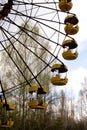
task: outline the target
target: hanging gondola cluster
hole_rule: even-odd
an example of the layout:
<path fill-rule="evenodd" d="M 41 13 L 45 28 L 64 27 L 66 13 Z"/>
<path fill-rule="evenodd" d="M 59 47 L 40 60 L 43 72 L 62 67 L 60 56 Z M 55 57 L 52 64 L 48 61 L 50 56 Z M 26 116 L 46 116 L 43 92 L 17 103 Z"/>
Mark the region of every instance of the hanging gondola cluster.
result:
<path fill-rule="evenodd" d="M 73 5 L 74 4 L 70 1 L 72 0 L 59 0 L 59 5 L 58 3 L 59 9 L 63 12 L 67 12 L 68 14 L 64 21 L 65 26 L 64 29 L 64 30 L 66 34 L 66 36 L 71 35 L 76 35 L 74 34 L 78 33 L 79 29 L 78 23 L 79 21 L 75 14 L 69 14 L 69 9 L 70 11 Z M 61 76 L 62 74 L 67 72 L 68 71 L 67 67 L 63 64 L 59 64 L 61 63 L 57 64 L 54 64 L 51 69 L 52 73 L 53 73 L 53 77 L 51 79 L 51 83 L 54 85 L 60 86 L 63 85 L 67 85 L 65 84 L 69 81 L 68 80 L 66 76 L 63 78 Z M 75 39 L 71 38 L 70 40 L 70 38 L 68 39 L 63 41 L 62 46 L 64 50 L 62 54 L 63 58 L 66 60 L 75 60 L 78 56 L 77 48 L 78 46 L 77 41 L 76 43 Z"/>
<path fill-rule="evenodd" d="M 68 14 L 64 21 L 65 26 L 64 29 L 64 30 L 66 34 L 65 34 L 66 36 L 71 35 L 76 35 L 74 34 L 78 33 L 79 29 L 78 23 L 79 21 L 75 14 L 69 14 L 69 9 L 70 11 L 73 5 L 74 4 L 70 1 L 72 0 L 59 0 L 58 6 L 61 11 L 63 12 L 67 12 Z M 31 95 L 30 101 L 28 102 L 28 106 L 33 109 L 42 109 L 46 108 L 47 104 L 46 103 L 44 100 L 43 95 L 44 95 L 48 92 L 47 91 L 45 86 L 32 86 L 31 88 L 30 86 L 29 92 Z M 68 80 L 67 75 L 67 70 L 68 72 L 67 66 L 62 63 L 57 63 L 59 64 L 54 64 L 51 68 L 51 70 L 52 74 L 53 74 L 51 79 L 51 83 L 56 86 L 62 86 L 67 84 Z M 78 56 L 77 48 L 78 46 L 77 42 L 72 38 L 70 39 L 71 38 L 64 40 L 62 44 L 63 49 L 64 51 L 63 50 L 62 57 L 66 60 L 75 60 Z"/>

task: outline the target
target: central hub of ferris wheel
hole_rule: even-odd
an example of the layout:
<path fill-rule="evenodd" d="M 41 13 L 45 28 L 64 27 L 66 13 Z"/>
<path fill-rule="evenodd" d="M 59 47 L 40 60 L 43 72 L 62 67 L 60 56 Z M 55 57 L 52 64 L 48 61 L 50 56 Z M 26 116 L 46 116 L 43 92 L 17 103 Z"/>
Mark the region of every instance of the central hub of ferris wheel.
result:
<path fill-rule="evenodd" d="M 4 3 L 0 3 L 1 4 L 0 15 L 0 20 L 5 19 L 3 18 L 7 17 L 10 12 L 12 8 L 13 2 L 13 0 L 8 0 L 8 1 Z"/>

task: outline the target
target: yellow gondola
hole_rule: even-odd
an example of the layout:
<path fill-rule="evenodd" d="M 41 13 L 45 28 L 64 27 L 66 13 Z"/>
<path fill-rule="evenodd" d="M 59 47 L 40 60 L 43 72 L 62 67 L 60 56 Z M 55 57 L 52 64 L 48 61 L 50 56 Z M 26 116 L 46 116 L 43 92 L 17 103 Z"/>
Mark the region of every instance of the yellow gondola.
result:
<path fill-rule="evenodd" d="M 15 108 L 14 104 L 10 102 L 4 103 L 6 102 L 0 102 L 0 108 L 5 107 L 6 107 L 6 110 L 14 110 Z"/>
<path fill-rule="evenodd" d="M 28 104 L 30 108 L 35 109 L 45 109 L 47 107 L 47 103 L 45 102 L 38 103 L 38 101 L 30 101 Z"/>
<path fill-rule="evenodd" d="M 0 102 L 0 108 L 4 107 L 3 106 L 3 102 Z"/>
<path fill-rule="evenodd" d="M 11 121 L 9 120 L 5 122 L 0 122 L 0 127 L 5 128 L 10 128 L 14 125 L 14 121 Z"/>
<path fill-rule="evenodd" d="M 14 104 L 10 102 L 7 102 L 7 104 L 5 103 L 3 103 L 3 107 L 6 107 L 6 110 L 14 110 L 15 108 Z"/>
<path fill-rule="evenodd" d="M 62 53 L 63 58 L 67 60 L 75 60 L 78 56 L 78 52 L 77 51 L 74 53 L 73 54 L 71 50 L 67 50 L 67 51 Z"/>
<path fill-rule="evenodd" d="M 54 85 L 60 85 L 58 86 L 66 85 L 66 84 L 68 81 L 67 77 L 61 78 L 60 74 L 62 73 L 66 73 L 68 70 L 66 66 L 62 64 L 56 64 L 52 66 L 51 70 L 53 73 L 57 71 L 57 72 L 58 73 L 51 78 L 51 83 Z"/>
<path fill-rule="evenodd" d="M 65 12 L 71 10 L 71 9 L 73 5 L 71 1 L 72 0 L 59 0 L 59 4 L 58 5 L 61 11 Z"/>
<path fill-rule="evenodd" d="M 70 35 L 74 35 L 74 34 L 78 33 L 79 29 L 79 26 L 77 25 L 70 24 L 66 25 L 64 29 L 66 33 L 66 34 Z"/>
<path fill-rule="evenodd" d="M 42 95 L 47 93 L 47 90 L 45 86 L 31 86 L 29 89 L 29 93 L 31 93 L 31 98 L 29 103 L 28 104 L 31 109 L 42 109 L 46 108 L 47 104 L 43 101 L 43 97 L 45 97 Z M 33 96 L 33 94 L 34 94 L 34 95 Z"/>
<path fill-rule="evenodd" d="M 60 85 L 58 86 L 66 85 L 68 81 L 68 78 L 64 77 L 66 78 L 62 78 L 59 76 L 55 76 L 57 77 L 52 77 L 51 79 L 51 83 L 54 85 Z"/>
<path fill-rule="evenodd" d="M 53 72 L 57 70 L 59 70 L 59 73 L 63 73 L 68 71 L 67 67 L 63 64 L 54 64 L 51 68 L 52 73 Z"/>
<path fill-rule="evenodd" d="M 29 93 L 37 92 L 37 94 L 46 94 L 47 92 L 47 90 L 45 86 L 33 86 L 29 88 Z"/>
<path fill-rule="evenodd" d="M 63 48 L 65 48 L 66 49 L 67 48 L 67 50 L 66 51 L 63 51 L 62 55 L 64 59 L 66 59 L 66 60 L 73 60 L 76 59 L 78 57 L 78 52 L 77 51 L 73 52 L 73 49 L 76 49 L 78 45 L 77 45 L 77 42 L 74 40 L 69 39 L 69 40 L 66 40 L 62 43 Z M 68 48 L 67 47 L 68 47 Z"/>
<path fill-rule="evenodd" d="M 72 49 L 77 48 L 78 44 L 77 43 L 74 39 L 66 39 L 68 40 L 64 40 L 62 44 L 63 49 L 64 48 L 69 47 L 69 49 Z"/>
<path fill-rule="evenodd" d="M 65 24 L 69 24 L 69 23 L 74 25 L 78 24 L 79 21 L 77 17 L 75 16 L 77 15 L 69 15 L 65 18 L 64 22 Z"/>
<path fill-rule="evenodd" d="M 15 108 L 15 106 L 10 102 L 4 103 L 6 102 L 0 102 L 0 107 L 2 112 L 1 117 L 0 123 L 0 127 L 5 128 L 11 128 L 13 126 L 14 122 L 15 121 L 13 121 L 8 117 L 10 116 L 6 116 L 9 114 L 5 115 L 7 111 L 14 110 Z"/>

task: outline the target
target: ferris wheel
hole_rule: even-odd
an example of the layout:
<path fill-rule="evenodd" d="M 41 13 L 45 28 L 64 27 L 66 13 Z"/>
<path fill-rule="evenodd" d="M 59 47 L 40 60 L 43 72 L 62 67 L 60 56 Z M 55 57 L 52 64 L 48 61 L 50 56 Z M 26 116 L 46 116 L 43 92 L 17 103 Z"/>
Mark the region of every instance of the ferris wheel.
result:
<path fill-rule="evenodd" d="M 42 75 L 46 73 L 50 75 L 51 75 L 50 80 L 51 84 L 55 86 L 62 86 L 67 84 L 68 80 L 68 78 L 66 74 L 68 70 L 68 67 L 64 64 L 64 60 L 75 60 L 78 56 L 78 54 L 77 49 L 78 45 L 75 38 L 74 40 L 74 35 L 78 33 L 79 29 L 78 23 L 79 21 L 75 13 L 76 12 L 72 12 L 72 9 L 74 5 L 72 1 L 70 0 L 36 0 L 1 0 L 0 3 L 0 48 L 1 58 L 2 56 L 2 52 L 6 52 L 5 53 L 9 58 L 12 65 L 13 66 L 7 67 L 11 72 L 12 69 L 12 77 L 14 80 L 17 75 L 17 71 L 19 74 L 19 78 L 21 81 L 22 79 L 21 84 L 19 83 L 18 85 L 17 79 L 15 80 L 14 81 L 14 86 L 12 86 L 3 91 L 5 96 L 5 94 L 21 87 L 23 87 L 23 85 L 29 85 L 29 92 L 32 96 L 36 91 L 36 96 L 38 99 L 38 101 L 33 101 L 32 98 L 28 104 L 30 108 L 37 109 L 42 109 L 46 107 L 47 105 L 45 102 L 41 101 L 41 98 L 39 98 L 41 94 L 46 94 L 47 90 L 43 81 L 43 79 L 47 78 L 46 75 L 41 78 L 41 74 Z M 64 74 L 64 78 L 60 76 Z M 12 81 L 8 78 L 8 82 Z M 11 106 L 7 103 L 9 107 Z M 23 78 L 21 79 L 20 78 L 21 76 Z"/>

